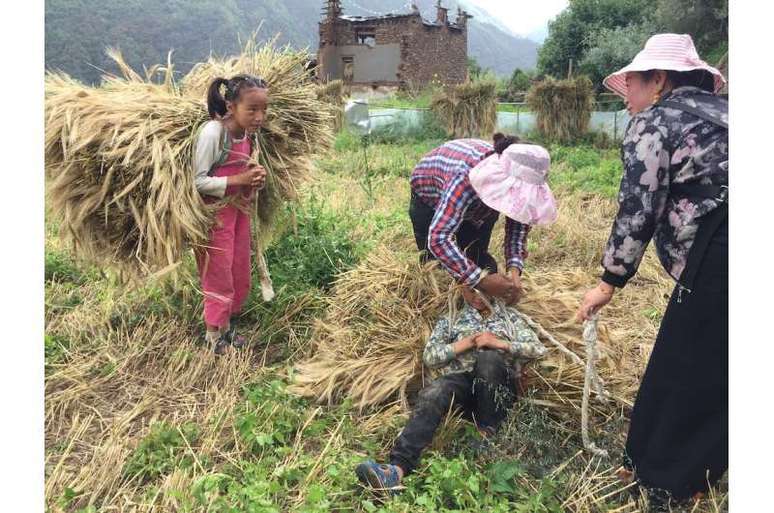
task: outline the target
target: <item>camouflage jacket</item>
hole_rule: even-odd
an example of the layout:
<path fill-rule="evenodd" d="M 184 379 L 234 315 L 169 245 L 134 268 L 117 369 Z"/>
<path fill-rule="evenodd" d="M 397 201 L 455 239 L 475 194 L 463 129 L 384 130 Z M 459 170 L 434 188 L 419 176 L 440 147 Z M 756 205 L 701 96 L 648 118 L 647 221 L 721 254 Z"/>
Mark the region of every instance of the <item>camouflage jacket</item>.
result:
<path fill-rule="evenodd" d="M 466 303 L 463 309 L 452 319 L 447 315 L 439 319 L 424 349 L 423 359 L 426 365 L 442 374 L 471 371 L 475 366 L 478 350 L 472 349 L 456 356 L 451 344 L 468 336 L 486 332 L 490 332 L 510 345 L 508 353 L 512 364 L 516 364 L 522 361 L 542 357 L 547 350 L 536 334 L 527 324 L 515 308 L 507 307 L 495 303 L 493 311 L 486 319 L 476 310 Z"/>

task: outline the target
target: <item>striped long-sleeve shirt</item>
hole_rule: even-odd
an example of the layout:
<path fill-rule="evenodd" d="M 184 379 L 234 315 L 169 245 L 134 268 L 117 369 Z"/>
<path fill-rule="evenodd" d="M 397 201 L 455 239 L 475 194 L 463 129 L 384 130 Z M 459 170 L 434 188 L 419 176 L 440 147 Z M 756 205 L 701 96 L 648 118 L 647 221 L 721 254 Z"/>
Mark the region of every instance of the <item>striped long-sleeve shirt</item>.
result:
<path fill-rule="evenodd" d="M 474 286 L 480 281 L 482 270 L 462 252 L 453 239 L 462 222 L 467 221 L 480 226 L 499 213 L 485 205 L 478 196 L 469 181 L 469 171 L 485 158 L 494 152 L 493 146 L 485 141 L 473 139 L 452 140 L 435 149 L 423 158 L 414 169 L 411 179 L 411 189 L 425 203 L 436 210 L 429 232 L 428 248 L 441 264 L 458 282 Z M 522 271 L 527 254 L 526 243 L 530 226 L 506 218 L 504 250 L 507 268 Z"/>

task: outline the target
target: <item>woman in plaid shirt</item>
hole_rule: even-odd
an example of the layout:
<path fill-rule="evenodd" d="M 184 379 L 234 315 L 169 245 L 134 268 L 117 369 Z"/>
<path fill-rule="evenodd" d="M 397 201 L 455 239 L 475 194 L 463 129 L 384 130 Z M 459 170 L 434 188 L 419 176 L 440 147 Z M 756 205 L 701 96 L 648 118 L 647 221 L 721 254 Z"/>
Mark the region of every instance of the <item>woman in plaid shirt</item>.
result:
<path fill-rule="evenodd" d="M 482 197 L 471 182 L 470 174 L 473 169 L 487 161 L 495 166 L 499 165 L 505 151 L 510 148 L 527 146 L 514 136 L 505 136 L 499 133 L 494 136 L 494 145 L 479 139 L 464 139 L 452 140 L 433 150 L 418 163 L 411 176 L 411 200 L 409 212 L 418 249 L 422 252 L 422 262 L 435 259 L 461 284 L 472 287 L 512 304 L 518 301 L 522 293 L 520 276 L 527 256 L 527 239 L 531 224 L 518 221 L 508 214 L 513 205 L 500 209 L 491 206 L 508 196 L 508 190 L 497 190 L 493 202 Z M 506 214 L 504 251 L 508 277 L 497 273 L 497 265 L 488 248 L 493 228 L 500 213 Z M 513 180 L 504 173 L 502 182 L 513 188 Z M 544 170 L 547 174 L 547 152 Z M 483 269 L 490 273 L 482 277 Z"/>

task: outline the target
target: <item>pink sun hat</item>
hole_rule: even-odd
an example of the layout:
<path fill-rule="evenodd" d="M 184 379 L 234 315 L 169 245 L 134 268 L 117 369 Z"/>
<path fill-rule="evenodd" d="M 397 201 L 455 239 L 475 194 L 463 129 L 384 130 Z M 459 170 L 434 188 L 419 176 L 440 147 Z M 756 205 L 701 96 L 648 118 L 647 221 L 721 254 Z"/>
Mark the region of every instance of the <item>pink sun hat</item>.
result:
<path fill-rule="evenodd" d="M 470 183 L 482 201 L 491 208 L 520 223 L 531 225 L 545 225 L 553 223 L 557 217 L 557 211 L 555 199 L 546 181 L 550 164 L 550 156 L 547 150 L 540 146 L 528 144 L 512 144 L 501 155 L 495 154 L 485 159 L 472 169 L 469 175 Z"/>
<path fill-rule="evenodd" d="M 721 90 L 726 81 L 721 72 L 708 64 L 700 58 L 690 35 L 684 34 L 668 34 L 656 34 L 647 41 L 643 50 L 638 53 L 630 64 L 606 77 L 603 81 L 604 86 L 613 92 L 625 98 L 627 93 L 626 78 L 626 72 L 652 70 L 679 71 L 706 70 L 714 76 L 716 93 Z"/>

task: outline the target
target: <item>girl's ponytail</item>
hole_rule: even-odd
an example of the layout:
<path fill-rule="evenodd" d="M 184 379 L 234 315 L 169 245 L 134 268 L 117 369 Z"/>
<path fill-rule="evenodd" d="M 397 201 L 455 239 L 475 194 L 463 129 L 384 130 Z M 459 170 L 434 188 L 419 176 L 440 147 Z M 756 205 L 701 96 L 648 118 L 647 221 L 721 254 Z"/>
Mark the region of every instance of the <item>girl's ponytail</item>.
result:
<path fill-rule="evenodd" d="M 214 119 L 225 116 L 227 112 L 227 106 L 225 98 L 220 92 L 220 86 L 228 84 L 228 80 L 224 78 L 216 78 L 211 84 L 208 89 L 207 100 L 207 106 L 210 117 Z"/>

